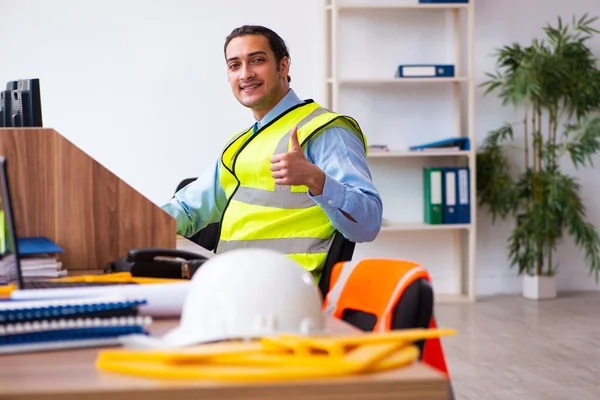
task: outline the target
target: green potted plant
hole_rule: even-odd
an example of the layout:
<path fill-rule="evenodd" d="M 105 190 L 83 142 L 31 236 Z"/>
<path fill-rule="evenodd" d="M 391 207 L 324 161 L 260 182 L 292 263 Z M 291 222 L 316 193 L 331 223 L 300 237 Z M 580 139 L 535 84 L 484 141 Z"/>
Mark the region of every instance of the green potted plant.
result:
<path fill-rule="evenodd" d="M 576 168 L 592 166 L 592 157 L 600 148 L 600 73 L 595 58 L 587 44 L 590 38 L 599 31 L 591 27 L 598 17 L 590 18 L 586 14 L 578 20 L 574 16 L 571 24 L 564 24 L 559 16 L 557 26 L 546 25 L 543 30 L 546 36 L 542 39 L 535 39 L 527 46 L 515 43 L 496 50 L 497 72 L 486 74 L 489 79 L 479 85 L 485 88 L 484 94 L 496 93 L 505 105 L 512 105 L 520 116 L 518 123 L 507 123 L 489 133 L 477 152 L 477 193 L 478 205 L 488 209 L 494 222 L 499 218 L 516 217 L 516 224 L 508 239 L 508 252 L 511 267 L 517 266 L 519 274 L 523 276 L 523 296 L 535 299 L 556 297 L 555 275 L 557 268 L 553 256 L 564 233 L 568 233 L 583 252 L 589 273 L 594 276 L 597 285 L 600 268 L 600 238 L 593 224 L 587 221 L 586 212 L 579 193 L 580 183 L 561 169 L 565 162 L 571 162 Z"/>

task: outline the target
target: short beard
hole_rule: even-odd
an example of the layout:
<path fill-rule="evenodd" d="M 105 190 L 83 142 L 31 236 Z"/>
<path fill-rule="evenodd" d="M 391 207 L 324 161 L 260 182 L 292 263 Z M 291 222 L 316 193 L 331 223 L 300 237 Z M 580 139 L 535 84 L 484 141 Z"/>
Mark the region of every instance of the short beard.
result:
<path fill-rule="evenodd" d="M 244 106 L 251 109 L 259 109 L 271 103 L 276 99 L 279 94 L 275 87 L 272 92 L 266 94 L 265 96 L 254 103 L 244 103 L 242 99 L 240 98 L 239 102 Z M 281 75 L 278 71 L 275 76 L 276 81 L 281 79 Z"/>

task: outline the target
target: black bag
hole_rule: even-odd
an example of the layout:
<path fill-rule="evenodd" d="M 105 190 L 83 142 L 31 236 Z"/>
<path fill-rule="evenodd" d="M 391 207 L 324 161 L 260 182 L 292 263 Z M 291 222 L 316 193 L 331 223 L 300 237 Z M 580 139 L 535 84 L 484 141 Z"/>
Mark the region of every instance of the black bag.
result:
<path fill-rule="evenodd" d="M 104 269 L 105 274 L 121 272 L 130 272 L 133 277 L 163 278 L 168 279 L 190 279 L 202 264 L 207 261 L 206 257 L 199 254 L 186 251 L 162 248 L 141 248 L 128 251 L 127 257 L 120 258 L 115 261 L 107 263 Z"/>

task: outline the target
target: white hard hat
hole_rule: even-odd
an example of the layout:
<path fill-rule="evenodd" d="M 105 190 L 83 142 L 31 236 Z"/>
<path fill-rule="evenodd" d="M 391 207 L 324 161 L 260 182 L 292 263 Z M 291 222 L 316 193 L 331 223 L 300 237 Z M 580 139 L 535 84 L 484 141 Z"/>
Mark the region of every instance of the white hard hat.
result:
<path fill-rule="evenodd" d="M 321 294 L 310 273 L 289 257 L 276 251 L 264 249 L 238 249 L 219 254 L 205 262 L 192 278 L 187 296 L 183 305 L 180 325 L 161 338 L 171 346 L 183 346 L 206 342 L 233 339 L 250 339 L 278 333 L 313 334 L 325 333 Z"/>

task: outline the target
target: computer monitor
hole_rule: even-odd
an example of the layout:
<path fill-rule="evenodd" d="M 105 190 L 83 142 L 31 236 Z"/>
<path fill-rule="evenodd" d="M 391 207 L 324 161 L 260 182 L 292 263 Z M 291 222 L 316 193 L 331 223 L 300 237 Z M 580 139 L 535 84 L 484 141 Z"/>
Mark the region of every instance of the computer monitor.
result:
<path fill-rule="evenodd" d="M 0 156 L 0 281 L 4 284 L 11 284 L 19 288 L 23 288 L 23 278 L 21 272 L 19 256 L 18 243 L 14 221 L 11 196 L 5 157 Z"/>
<path fill-rule="evenodd" d="M 0 92 L 0 127 L 43 127 L 41 103 L 40 84 L 38 77 L 33 79 L 24 79 L 8 82 L 4 91 Z"/>

